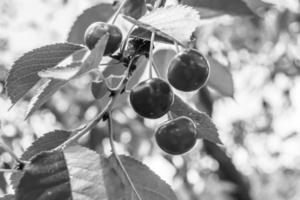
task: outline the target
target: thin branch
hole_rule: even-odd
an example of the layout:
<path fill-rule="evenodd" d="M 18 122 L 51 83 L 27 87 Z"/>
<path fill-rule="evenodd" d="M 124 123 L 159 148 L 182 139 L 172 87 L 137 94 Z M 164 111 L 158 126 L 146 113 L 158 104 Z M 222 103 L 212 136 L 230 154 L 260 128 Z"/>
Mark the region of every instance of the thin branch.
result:
<path fill-rule="evenodd" d="M 111 98 L 103 110 L 87 125 L 81 130 L 79 131 L 69 139 L 62 144 L 57 147 L 56 150 L 60 150 L 65 148 L 76 141 L 86 133 L 90 130 L 96 126 L 103 117 L 105 113 L 107 113 L 108 110 L 111 109 L 111 108 L 113 104 L 113 99 Z"/>
<path fill-rule="evenodd" d="M 108 121 L 109 135 L 109 139 L 112 153 L 115 158 L 116 158 L 117 162 L 125 176 L 127 180 L 132 188 L 132 189 L 136 195 L 139 200 L 143 200 L 142 199 L 134 185 L 132 181 L 123 164 L 116 151 L 114 144 L 114 138 L 113 123 L 112 118 L 111 111 L 109 111 L 108 116 Z"/>
<path fill-rule="evenodd" d="M 121 11 L 127 0 L 123 0 L 122 4 L 120 5 L 118 9 L 115 13 L 115 15 L 111 23 L 112 24 L 114 24 L 117 18 Z"/>

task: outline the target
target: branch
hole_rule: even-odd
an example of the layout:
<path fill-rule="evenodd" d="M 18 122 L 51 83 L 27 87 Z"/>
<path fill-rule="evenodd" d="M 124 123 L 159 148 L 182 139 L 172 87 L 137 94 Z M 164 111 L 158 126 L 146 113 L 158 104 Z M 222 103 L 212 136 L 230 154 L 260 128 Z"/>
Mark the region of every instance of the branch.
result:
<path fill-rule="evenodd" d="M 114 157 L 116 158 L 117 162 L 125 176 L 134 192 L 136 195 L 138 199 L 138 200 L 142 200 L 142 199 L 134 185 L 132 181 L 123 164 L 117 153 L 113 142 L 114 138 L 113 123 L 112 121 L 111 110 L 108 115 L 108 121 L 109 135 L 109 139 L 111 147 L 111 150 Z"/>

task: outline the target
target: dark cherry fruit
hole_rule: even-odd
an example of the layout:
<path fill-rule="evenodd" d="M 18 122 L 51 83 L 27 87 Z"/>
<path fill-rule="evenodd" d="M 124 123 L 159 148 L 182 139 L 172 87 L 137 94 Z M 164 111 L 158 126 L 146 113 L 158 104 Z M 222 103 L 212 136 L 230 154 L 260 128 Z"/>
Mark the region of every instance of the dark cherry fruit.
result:
<path fill-rule="evenodd" d="M 117 26 L 103 22 L 94 22 L 87 28 L 85 32 L 84 39 L 86 46 L 91 50 L 94 48 L 99 39 L 101 39 L 108 32 L 109 36 L 104 55 L 109 55 L 115 52 L 119 47 L 121 43 L 122 39 L 122 35 L 121 31 Z"/>
<path fill-rule="evenodd" d="M 157 78 L 153 78 L 142 82 L 137 85 L 131 90 L 130 95 L 130 102 L 132 107 L 135 111 L 137 113 L 143 117 L 147 118 L 156 119 L 166 114 L 169 110 L 173 102 L 174 97 L 173 92 L 169 84 L 165 81 L 161 79 Z"/>
<path fill-rule="evenodd" d="M 195 125 L 191 119 L 185 116 L 174 119 L 175 120 L 170 120 L 162 124 L 156 131 L 155 135 L 156 141 L 159 147 L 166 152 L 173 155 L 179 155 L 188 152 L 196 143 L 197 138 L 197 134 Z"/>
<path fill-rule="evenodd" d="M 168 68 L 168 80 L 171 85 L 175 88 L 179 90 L 187 92 L 192 91 L 199 89 L 204 86 L 209 76 L 209 65 L 207 61 L 203 55 L 199 52 L 193 49 L 189 49 L 177 54 L 171 61 Z"/>

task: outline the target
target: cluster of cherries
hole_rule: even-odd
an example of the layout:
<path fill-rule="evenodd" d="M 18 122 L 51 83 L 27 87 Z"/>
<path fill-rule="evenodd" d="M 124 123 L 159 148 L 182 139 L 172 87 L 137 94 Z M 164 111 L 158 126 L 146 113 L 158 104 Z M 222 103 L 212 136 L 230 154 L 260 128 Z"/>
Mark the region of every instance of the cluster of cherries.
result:
<path fill-rule="evenodd" d="M 174 95 L 171 86 L 178 90 L 186 92 L 198 90 L 206 83 L 209 75 L 209 66 L 207 61 L 201 53 L 193 49 L 186 49 L 175 56 L 169 63 L 167 76 L 168 82 L 160 78 L 151 78 L 145 81 L 138 83 L 130 92 L 129 98 L 132 107 L 136 113 L 145 118 L 156 119 L 161 117 L 169 112 L 174 100 Z M 166 152 L 170 154 L 177 155 L 182 154 L 188 151 L 195 145 L 197 138 L 197 133 L 195 124 L 190 118 L 183 116 L 164 122 L 156 131 L 155 136 L 158 146 Z M 90 50 L 93 49 L 98 40 L 105 34 L 109 34 L 108 40 L 104 55 L 110 55 L 118 49 L 122 41 L 122 34 L 119 28 L 114 25 L 101 22 L 95 22 L 88 27 L 85 33 L 85 43 Z"/>

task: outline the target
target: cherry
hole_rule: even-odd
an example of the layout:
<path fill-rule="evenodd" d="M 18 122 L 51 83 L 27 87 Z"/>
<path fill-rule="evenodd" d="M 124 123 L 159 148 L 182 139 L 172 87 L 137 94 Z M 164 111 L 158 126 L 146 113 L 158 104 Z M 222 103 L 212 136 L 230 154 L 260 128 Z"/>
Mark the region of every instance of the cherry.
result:
<path fill-rule="evenodd" d="M 187 117 L 182 116 L 173 120 L 170 120 L 162 124 L 156 131 L 155 135 L 156 141 L 159 147 L 166 152 L 173 155 L 177 155 L 185 153 L 188 151 L 195 145 L 197 138 L 196 128 L 195 125 L 191 119 Z"/>
<path fill-rule="evenodd" d="M 131 105 L 135 111 L 137 113 L 143 117 L 155 119 L 161 117 L 166 114 L 169 110 L 173 102 L 174 97 L 173 92 L 169 84 L 163 80 L 158 78 L 153 78 L 142 82 L 137 85 L 131 90 L 130 95 L 130 101 Z"/>
<path fill-rule="evenodd" d="M 85 43 L 90 50 L 92 50 L 93 49 L 100 38 L 108 32 L 109 36 L 104 55 L 109 55 L 115 52 L 119 47 L 122 40 L 122 34 L 120 30 L 117 26 L 103 22 L 94 22 L 87 28 L 84 35 L 84 39 Z"/>
<path fill-rule="evenodd" d="M 189 49 L 177 54 L 171 61 L 168 68 L 168 80 L 171 85 L 175 88 L 179 90 L 188 92 L 189 91 L 193 91 L 199 89 L 204 86 L 209 76 L 209 65 L 207 61 L 201 53 L 193 49 Z"/>

